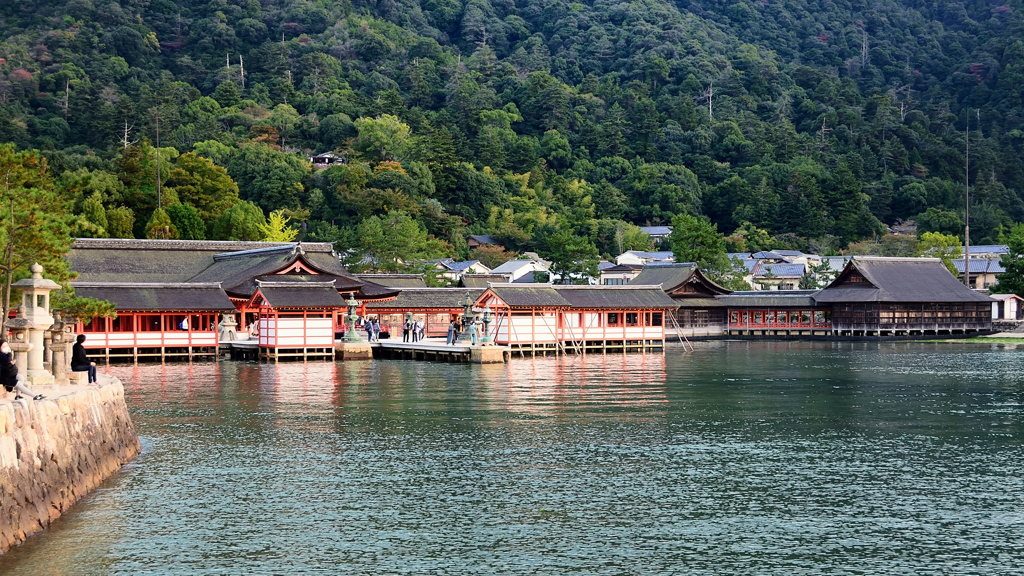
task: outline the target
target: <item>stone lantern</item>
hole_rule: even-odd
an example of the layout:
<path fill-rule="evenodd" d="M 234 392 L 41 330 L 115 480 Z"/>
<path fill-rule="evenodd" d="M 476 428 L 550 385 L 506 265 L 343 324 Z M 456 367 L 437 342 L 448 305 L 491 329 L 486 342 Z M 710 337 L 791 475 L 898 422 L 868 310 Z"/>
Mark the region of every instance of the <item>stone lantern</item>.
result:
<path fill-rule="evenodd" d="M 348 343 L 361 341 L 356 331 L 356 323 L 358 319 L 358 314 L 356 314 L 356 309 L 359 305 L 359 303 L 354 297 L 354 292 L 349 292 L 349 298 L 346 302 L 348 311 L 345 317 L 347 324 L 347 329 L 343 341 Z"/>
<path fill-rule="evenodd" d="M 492 313 L 488 305 L 484 309 L 482 317 L 483 329 L 483 337 L 480 344 L 487 345 L 493 343 L 493 338 L 489 331 L 489 326 L 492 321 Z"/>
<path fill-rule="evenodd" d="M 66 376 L 66 369 L 67 365 L 66 352 L 73 335 L 73 324 L 64 321 L 60 315 L 55 313 L 53 318 L 54 322 L 50 330 L 51 336 L 50 349 L 52 354 L 51 369 L 56 384 L 70 384 L 69 380 Z"/>
<path fill-rule="evenodd" d="M 10 320 L 6 323 L 6 327 L 10 330 L 11 336 L 9 343 L 12 351 L 16 353 L 15 358 L 18 369 L 20 374 L 26 374 L 28 369 L 27 354 L 33 347 L 30 341 L 30 330 L 35 327 L 30 321 L 25 318 L 19 307 L 19 313 L 16 318 Z"/>
<path fill-rule="evenodd" d="M 33 326 L 29 329 L 29 342 L 32 346 L 28 351 L 26 379 L 33 384 L 48 384 L 53 382 L 53 377 L 44 367 L 44 333 L 52 326 L 54 322 L 49 309 L 49 296 L 51 291 L 60 290 L 61 286 L 53 281 L 42 277 L 43 267 L 37 263 L 31 265 L 32 276 L 11 284 L 12 288 L 22 292 L 22 304 L 19 315 L 30 322 Z"/>
<path fill-rule="evenodd" d="M 474 339 L 475 334 L 473 334 L 475 326 L 475 315 L 472 309 L 473 300 L 468 292 L 464 303 L 463 322 L 462 330 L 457 339 L 458 342 L 470 342 L 475 344 Z"/>

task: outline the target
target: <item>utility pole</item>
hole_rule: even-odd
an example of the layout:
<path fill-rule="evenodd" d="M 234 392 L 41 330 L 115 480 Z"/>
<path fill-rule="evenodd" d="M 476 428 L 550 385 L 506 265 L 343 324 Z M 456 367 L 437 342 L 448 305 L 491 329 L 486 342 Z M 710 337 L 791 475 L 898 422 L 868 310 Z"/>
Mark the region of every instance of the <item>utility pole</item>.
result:
<path fill-rule="evenodd" d="M 159 113 L 157 113 L 156 118 L 156 156 L 157 160 L 156 171 L 156 186 L 158 197 L 158 204 L 157 209 L 162 208 L 162 199 L 161 176 L 160 150 L 159 145 Z"/>
<path fill-rule="evenodd" d="M 969 108 L 968 108 L 965 151 L 965 213 L 964 276 L 964 281 L 966 286 L 970 289 L 970 265 L 969 261 L 970 257 L 969 220 L 969 147 L 970 141 L 969 118 Z M 979 119 L 980 117 L 980 109 L 979 111 Z"/>

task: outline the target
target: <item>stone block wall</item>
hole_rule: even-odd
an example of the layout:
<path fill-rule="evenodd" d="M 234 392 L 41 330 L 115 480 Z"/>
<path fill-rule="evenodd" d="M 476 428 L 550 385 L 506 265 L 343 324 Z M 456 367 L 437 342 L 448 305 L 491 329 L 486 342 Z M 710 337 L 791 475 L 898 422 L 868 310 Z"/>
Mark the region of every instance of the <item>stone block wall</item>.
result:
<path fill-rule="evenodd" d="M 42 530 L 84 496 L 140 452 L 140 442 L 128 413 L 122 384 L 116 380 L 99 388 L 90 388 L 40 401 L 23 400 L 0 403 L 0 554 L 20 544 L 33 534 Z"/>

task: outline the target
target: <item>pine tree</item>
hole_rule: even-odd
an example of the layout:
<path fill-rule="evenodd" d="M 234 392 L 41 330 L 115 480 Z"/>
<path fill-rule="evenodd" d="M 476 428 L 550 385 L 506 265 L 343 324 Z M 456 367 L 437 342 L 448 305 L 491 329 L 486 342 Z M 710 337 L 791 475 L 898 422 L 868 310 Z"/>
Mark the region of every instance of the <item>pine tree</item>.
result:
<path fill-rule="evenodd" d="M 1024 223 L 1013 226 L 1006 242 L 1010 251 L 1001 257 L 1000 263 L 1006 271 L 998 277 L 997 284 L 991 288 L 990 293 L 1010 293 L 1024 297 Z"/>

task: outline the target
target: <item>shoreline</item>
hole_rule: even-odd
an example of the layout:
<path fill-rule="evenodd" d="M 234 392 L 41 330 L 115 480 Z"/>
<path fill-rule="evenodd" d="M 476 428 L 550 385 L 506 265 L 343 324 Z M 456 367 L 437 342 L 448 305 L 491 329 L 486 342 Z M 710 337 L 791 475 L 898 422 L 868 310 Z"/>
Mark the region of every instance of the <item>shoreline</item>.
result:
<path fill-rule="evenodd" d="M 141 443 L 128 413 L 122 382 L 114 378 L 104 377 L 100 386 L 39 386 L 37 391 L 46 397 L 38 401 L 28 399 L 14 400 L 12 393 L 0 400 L 0 555 L 43 530 L 81 499 L 141 452 Z"/>

